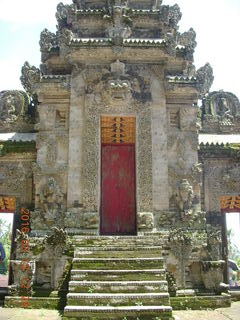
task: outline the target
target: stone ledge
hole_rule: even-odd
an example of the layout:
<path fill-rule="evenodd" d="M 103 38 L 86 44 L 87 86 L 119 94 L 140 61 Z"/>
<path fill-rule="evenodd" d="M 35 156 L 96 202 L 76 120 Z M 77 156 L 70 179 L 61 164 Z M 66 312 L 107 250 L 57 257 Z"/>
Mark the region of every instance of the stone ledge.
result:
<path fill-rule="evenodd" d="M 59 310 L 60 300 L 60 298 L 42 297 L 29 297 L 29 305 L 28 309 L 50 309 Z M 6 298 L 5 296 L 4 307 L 11 308 L 22 308 L 22 297 L 16 296 L 7 296 Z"/>
<path fill-rule="evenodd" d="M 231 296 L 229 295 L 225 295 L 223 296 L 208 296 L 180 297 L 170 297 L 170 303 L 174 311 L 175 310 L 187 310 L 189 309 L 194 310 L 209 309 L 226 308 L 231 306 Z"/>

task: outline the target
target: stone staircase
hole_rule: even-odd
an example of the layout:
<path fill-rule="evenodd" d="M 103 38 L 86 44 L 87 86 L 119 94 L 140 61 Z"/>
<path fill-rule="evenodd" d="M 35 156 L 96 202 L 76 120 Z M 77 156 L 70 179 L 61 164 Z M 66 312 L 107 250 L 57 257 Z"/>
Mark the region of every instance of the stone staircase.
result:
<path fill-rule="evenodd" d="M 74 236 L 75 249 L 71 277 L 69 284 L 69 292 L 67 296 L 67 305 L 64 310 L 64 319 L 104 320 L 108 319 L 115 320 L 167 320 L 172 319 L 172 310 L 170 303 L 164 263 L 162 256 L 163 245 L 165 241 L 164 235 L 154 234 L 155 235 L 116 237 L 92 236 Z"/>

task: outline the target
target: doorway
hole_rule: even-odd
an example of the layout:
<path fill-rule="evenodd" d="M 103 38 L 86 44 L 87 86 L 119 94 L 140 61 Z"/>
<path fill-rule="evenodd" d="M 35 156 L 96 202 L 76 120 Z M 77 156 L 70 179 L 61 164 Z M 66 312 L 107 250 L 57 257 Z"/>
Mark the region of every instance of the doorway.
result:
<path fill-rule="evenodd" d="M 222 224 L 223 253 L 223 258 L 226 262 L 224 277 L 224 281 L 229 284 L 231 289 L 240 289 L 240 196 L 225 196 L 221 198 Z"/>
<path fill-rule="evenodd" d="M 125 117 L 119 116 L 115 117 L 111 117 L 101 117 L 101 216 L 100 231 L 102 235 L 136 235 L 136 188 L 135 145 L 135 117 Z"/>
<path fill-rule="evenodd" d="M 9 283 L 10 267 L 10 263 L 12 247 L 12 235 L 13 229 L 14 213 L 10 213 L 2 212 L 0 214 L 0 288 L 5 288 L 7 287 Z"/>

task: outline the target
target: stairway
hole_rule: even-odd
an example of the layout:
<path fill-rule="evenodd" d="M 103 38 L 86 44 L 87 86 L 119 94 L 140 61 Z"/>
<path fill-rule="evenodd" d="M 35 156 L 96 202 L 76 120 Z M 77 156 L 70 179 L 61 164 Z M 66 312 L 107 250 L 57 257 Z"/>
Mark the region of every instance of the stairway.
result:
<path fill-rule="evenodd" d="M 116 237 L 94 236 L 90 237 L 76 236 L 74 238 L 75 249 L 73 263 L 73 268 L 71 272 L 71 280 L 69 283 L 69 292 L 67 296 L 67 305 L 64 310 L 64 319 L 99 320 L 167 320 L 172 319 L 172 310 L 170 303 L 163 258 L 161 257 L 164 240 L 164 236 L 156 235 Z"/>

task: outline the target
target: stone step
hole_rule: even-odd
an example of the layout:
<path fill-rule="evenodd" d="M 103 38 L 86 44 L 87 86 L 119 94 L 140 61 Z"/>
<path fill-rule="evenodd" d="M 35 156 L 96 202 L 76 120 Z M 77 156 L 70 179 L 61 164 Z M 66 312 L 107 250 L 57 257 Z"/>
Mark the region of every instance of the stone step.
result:
<path fill-rule="evenodd" d="M 167 281 L 163 280 L 157 281 L 69 281 L 69 291 L 76 293 L 155 293 L 164 293 L 168 292 L 168 286 Z"/>
<path fill-rule="evenodd" d="M 167 241 L 168 237 L 168 235 L 152 235 L 150 236 L 124 236 L 120 237 L 120 236 L 115 237 L 111 236 L 74 236 L 72 239 L 73 244 L 77 246 L 88 246 L 86 247 L 92 246 L 96 247 L 97 246 L 113 246 L 124 247 L 125 245 L 130 246 L 140 245 L 145 246 L 163 245 Z"/>
<path fill-rule="evenodd" d="M 130 320 L 136 320 L 139 316 L 139 319 L 144 320 L 156 320 L 154 319 L 163 320 L 167 320 L 171 319 L 172 315 L 172 308 L 168 306 L 124 306 L 120 307 L 100 306 L 67 306 L 64 310 L 64 317 L 73 317 L 79 318 L 82 320 L 121 320 L 125 319 Z"/>
<path fill-rule="evenodd" d="M 117 257 L 121 258 L 128 257 L 134 258 L 135 257 L 159 257 L 163 256 L 162 247 L 156 247 L 151 247 L 146 250 L 141 247 L 141 249 L 136 247 L 136 251 L 134 248 L 127 249 L 129 248 L 125 247 L 125 250 L 120 250 L 117 248 L 112 247 L 104 248 L 100 247 L 96 249 L 95 247 L 93 251 L 93 249 L 88 247 L 84 248 L 78 248 L 75 250 L 75 254 L 74 254 L 76 258 L 79 257 L 79 258 L 84 257 L 97 257 L 99 258 L 104 257 L 113 258 Z"/>
<path fill-rule="evenodd" d="M 166 278 L 166 274 L 165 269 L 152 269 L 130 270 L 85 270 L 73 269 L 71 272 L 71 280 L 94 281 L 101 279 L 101 281 L 105 281 L 109 280 L 110 281 L 136 281 L 140 280 L 144 281 L 165 280 Z"/>
<path fill-rule="evenodd" d="M 119 294 L 99 293 L 96 294 L 92 293 L 91 294 L 87 293 L 83 294 L 84 293 L 69 293 L 67 296 L 68 305 L 89 306 L 104 306 L 102 305 L 109 306 L 107 305 L 116 306 L 142 306 L 166 305 L 166 306 L 170 304 L 169 295 L 168 293 L 141 293 L 133 294 L 127 293 L 123 294 L 123 293 Z"/>
<path fill-rule="evenodd" d="M 102 269 L 109 270 L 124 269 L 156 269 L 163 268 L 164 260 L 163 258 L 156 257 L 152 257 L 150 258 L 74 258 L 73 261 L 73 269 L 85 269 L 83 270 L 90 269 L 96 269 L 94 270 Z"/>

